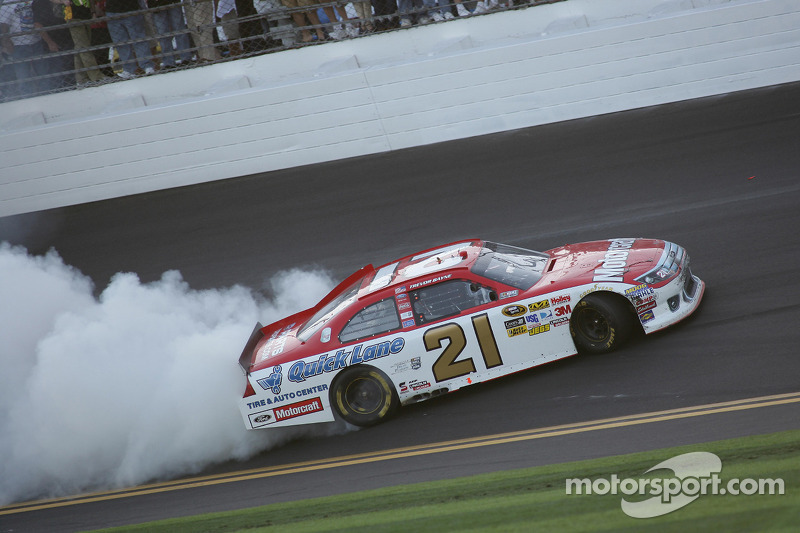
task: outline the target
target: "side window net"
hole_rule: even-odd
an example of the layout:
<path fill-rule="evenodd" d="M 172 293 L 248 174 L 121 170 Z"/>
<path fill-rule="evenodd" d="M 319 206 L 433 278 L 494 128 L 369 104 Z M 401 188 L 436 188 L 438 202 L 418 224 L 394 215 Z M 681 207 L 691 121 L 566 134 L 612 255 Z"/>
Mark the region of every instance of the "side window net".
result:
<path fill-rule="evenodd" d="M 342 330 L 339 336 L 340 342 L 344 343 L 380 334 L 391 331 L 400 327 L 400 322 L 395 303 L 393 298 L 388 298 L 364 308 L 351 318 Z"/>
<path fill-rule="evenodd" d="M 466 280 L 451 280 L 410 292 L 410 298 L 416 321 L 420 324 L 459 314 L 465 310 L 488 303 L 496 299 L 495 293 L 490 289 Z"/>

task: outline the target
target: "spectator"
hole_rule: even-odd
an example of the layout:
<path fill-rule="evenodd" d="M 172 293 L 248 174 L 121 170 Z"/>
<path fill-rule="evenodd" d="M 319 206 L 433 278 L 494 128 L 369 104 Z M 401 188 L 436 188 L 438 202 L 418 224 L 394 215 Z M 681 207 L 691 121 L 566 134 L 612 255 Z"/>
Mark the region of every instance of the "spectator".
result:
<path fill-rule="evenodd" d="M 214 0 L 216 8 L 215 14 L 220 21 L 230 55 L 232 57 L 241 55 L 243 51 L 240 41 L 241 38 L 238 25 L 238 16 L 236 8 L 235 0 Z"/>
<path fill-rule="evenodd" d="M 315 31 L 318 42 L 326 40 L 325 33 L 321 27 L 321 23 L 315 9 L 311 6 L 318 4 L 318 0 L 281 0 L 284 6 L 293 11 L 290 13 L 295 24 L 301 30 L 301 40 L 304 42 L 311 42 L 313 38 L 306 24 L 306 17 L 312 25 L 316 26 Z M 305 7 L 310 9 L 304 10 L 300 9 Z"/>
<path fill-rule="evenodd" d="M 13 69 L 17 80 L 16 95 L 24 97 L 46 89 L 39 81 L 32 78 L 49 74 L 49 67 L 47 59 L 42 56 L 46 53 L 43 37 L 35 29 L 42 26 L 34 22 L 33 11 L 33 0 L 26 0 L 12 1 L 6 0 L 0 7 L 0 38 L 3 52 L 13 60 Z M 12 33 L 22 33 L 22 35 L 11 36 Z"/>
<path fill-rule="evenodd" d="M 188 26 L 191 31 L 194 44 L 197 48 L 197 58 L 199 62 L 205 62 L 216 61 L 220 59 L 219 53 L 213 44 L 214 42 L 214 30 L 215 22 L 213 0 L 189 0 L 184 5 L 184 9 Z"/>
<path fill-rule="evenodd" d="M 77 85 L 82 86 L 90 82 L 97 82 L 103 80 L 105 76 L 99 69 L 94 53 L 85 50 L 92 45 L 92 30 L 89 21 L 95 18 L 95 6 L 93 0 L 54 0 L 63 5 L 63 16 L 64 22 L 87 21 L 83 24 L 71 26 L 68 29 L 74 48 L 77 52 L 73 56 L 73 63 Z"/>
<path fill-rule="evenodd" d="M 287 9 L 279 0 L 254 0 L 254 7 L 257 13 L 262 15 L 261 22 L 262 28 L 264 35 L 269 34 L 276 39 L 280 39 L 283 46 L 288 48 L 294 46 L 296 39 L 291 25 L 292 21 Z M 270 41 L 269 36 L 266 40 Z"/>
<path fill-rule="evenodd" d="M 160 45 L 162 57 L 161 69 L 172 69 L 178 64 L 188 64 L 191 60 L 190 43 L 187 26 L 180 5 L 180 0 L 148 0 L 148 6 L 152 8 L 164 8 L 152 12 L 153 19 Z"/>
<path fill-rule="evenodd" d="M 456 5 L 458 16 L 469 16 L 474 14 L 476 15 L 488 12 L 488 11 L 497 6 L 497 0 L 478 0 L 475 5 L 475 8 L 471 12 L 462 2 L 462 0 L 454 0 Z"/>
<path fill-rule="evenodd" d="M 155 73 L 149 42 L 146 34 L 143 15 L 139 12 L 140 6 L 137 0 L 106 0 L 106 13 L 108 17 L 108 27 L 110 35 L 118 54 L 122 70 L 118 75 L 124 79 L 130 79 L 136 75 L 136 63 L 147 75 Z M 131 59 L 132 48 L 136 59 Z"/>
<path fill-rule="evenodd" d="M 429 7 L 431 9 L 427 12 L 433 20 L 437 22 L 454 18 L 454 17 L 451 11 L 449 0 L 423 0 L 425 6 Z"/>
<path fill-rule="evenodd" d="M 359 26 L 362 34 L 373 32 L 375 28 L 372 22 L 372 6 L 369 0 L 353 0 L 352 4 L 357 17 L 360 21 Z"/>
<path fill-rule="evenodd" d="M 353 29 L 348 20 L 350 20 L 345 8 L 340 4 L 340 0 L 335 0 L 332 6 L 329 0 L 319 0 L 318 3 L 323 4 L 323 12 L 331 24 L 331 28 L 328 33 L 333 39 L 338 40 L 345 38 L 348 34 L 352 35 Z M 341 19 L 345 26 L 338 24 L 337 13 Z"/>
<path fill-rule="evenodd" d="M 72 88 L 75 84 L 75 79 L 72 73 L 74 69 L 73 54 L 68 52 L 73 49 L 73 43 L 68 29 L 59 26 L 64 26 L 64 6 L 60 1 L 42 0 L 34 0 L 32 4 L 34 23 L 43 30 L 41 35 L 47 47 L 47 59 L 50 76 L 42 80 L 40 85 L 43 90 L 52 91 L 64 88 Z"/>
<path fill-rule="evenodd" d="M 425 14 L 423 14 L 424 6 L 423 0 L 397 0 L 398 6 L 398 10 L 401 15 L 400 22 L 400 27 L 405 28 L 412 26 L 414 22 L 413 18 L 416 16 L 416 22 L 423 24 L 429 23 L 432 20 Z"/>
<path fill-rule="evenodd" d="M 114 72 L 110 65 L 110 53 L 111 39 L 105 15 L 105 8 L 106 0 L 93 0 L 92 5 L 93 11 L 96 17 L 90 26 L 91 30 L 91 43 L 92 47 L 99 47 L 92 51 L 96 62 L 106 76 L 114 76 Z"/>
<path fill-rule="evenodd" d="M 392 29 L 397 27 L 397 17 L 392 16 L 397 12 L 398 3 L 394 0 L 371 0 L 372 5 L 376 19 L 374 21 L 374 26 L 377 31 L 387 30 Z"/>

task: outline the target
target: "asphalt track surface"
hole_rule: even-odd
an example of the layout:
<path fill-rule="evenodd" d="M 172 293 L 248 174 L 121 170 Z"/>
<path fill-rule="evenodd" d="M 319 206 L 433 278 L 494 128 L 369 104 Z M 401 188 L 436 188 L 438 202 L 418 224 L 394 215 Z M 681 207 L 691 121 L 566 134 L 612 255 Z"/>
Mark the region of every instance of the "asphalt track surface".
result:
<path fill-rule="evenodd" d="M 222 481 L 131 496 L 0 515 L 0 531 L 74 531 L 279 502 L 380 487 L 800 428 L 800 342 L 800 180 L 800 83 L 549 125 L 459 141 L 8 218 L 0 221 L 0 239 L 24 244 L 34 253 L 54 246 L 64 258 L 104 287 L 115 271 L 135 271 L 143 281 L 158 279 L 164 270 L 179 269 L 193 288 L 222 287 L 237 283 L 259 288 L 273 273 L 293 267 L 322 267 L 339 279 L 369 262 L 377 265 L 423 248 L 464 238 L 479 237 L 542 250 L 575 241 L 634 236 L 665 238 L 688 248 L 694 272 L 707 282 L 707 293 L 698 313 L 675 328 L 636 340 L 617 352 L 603 357 L 575 357 L 404 409 L 394 421 L 372 428 L 331 437 L 300 440 L 264 453 L 246 463 L 221 464 L 203 473 L 205 479 Z M 330 459 L 366 453 L 373 460 L 341 465 Z M 521 431 L 519 440 L 492 436 Z M 738 400 L 789 395 L 741 404 Z M 284 466 L 311 461 L 309 469 Z M 262 473 L 243 480 L 244 469 Z M 481 446 L 469 439 L 486 437 Z M 633 416 L 668 411 L 657 416 Z"/>

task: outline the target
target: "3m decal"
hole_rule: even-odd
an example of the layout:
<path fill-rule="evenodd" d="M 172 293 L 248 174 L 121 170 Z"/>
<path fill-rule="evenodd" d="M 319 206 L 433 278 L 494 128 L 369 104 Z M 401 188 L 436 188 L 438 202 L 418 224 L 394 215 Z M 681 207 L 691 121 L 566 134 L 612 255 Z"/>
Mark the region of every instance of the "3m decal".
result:
<path fill-rule="evenodd" d="M 458 362 L 456 360 L 466 347 L 467 341 L 463 330 L 457 323 L 451 323 L 432 328 L 424 333 L 423 339 L 427 352 L 442 348 L 442 341 L 447 340 L 448 344 L 434 363 L 432 369 L 435 379 L 439 382 L 459 377 L 476 372 L 475 364 L 471 357 Z M 472 325 L 475 332 L 482 357 L 487 368 L 492 368 L 503 364 L 487 314 L 485 313 L 472 318 Z"/>
<path fill-rule="evenodd" d="M 561 317 L 567 315 L 569 315 L 572 311 L 572 310 L 570 305 L 567 305 L 555 308 L 553 312 L 556 317 Z"/>

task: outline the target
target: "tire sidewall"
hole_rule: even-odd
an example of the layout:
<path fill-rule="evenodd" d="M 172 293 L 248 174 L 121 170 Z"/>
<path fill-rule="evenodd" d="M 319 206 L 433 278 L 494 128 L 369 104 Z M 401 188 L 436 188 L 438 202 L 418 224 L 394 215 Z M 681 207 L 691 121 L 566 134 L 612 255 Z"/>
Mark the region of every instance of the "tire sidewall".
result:
<path fill-rule="evenodd" d="M 335 413 L 347 422 L 356 426 L 365 427 L 377 424 L 392 415 L 396 410 L 399 404 L 397 394 L 391 381 L 386 374 L 376 368 L 368 366 L 356 366 L 345 369 L 337 376 L 332 385 L 330 396 L 331 405 Z M 377 408 L 368 413 L 359 412 L 351 406 L 346 397 L 347 388 L 360 379 L 366 379 L 376 385 L 381 392 L 381 397 Z"/>
<path fill-rule="evenodd" d="M 578 351 L 582 352 L 599 354 L 613 351 L 629 337 L 631 329 L 629 316 L 621 302 L 616 301 L 612 296 L 589 295 L 576 304 L 570 323 L 570 330 Z M 606 322 L 608 329 L 607 335 L 601 339 L 593 339 L 585 334 L 580 324 L 580 320 L 585 320 L 587 315 L 598 312 Z"/>

